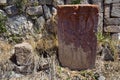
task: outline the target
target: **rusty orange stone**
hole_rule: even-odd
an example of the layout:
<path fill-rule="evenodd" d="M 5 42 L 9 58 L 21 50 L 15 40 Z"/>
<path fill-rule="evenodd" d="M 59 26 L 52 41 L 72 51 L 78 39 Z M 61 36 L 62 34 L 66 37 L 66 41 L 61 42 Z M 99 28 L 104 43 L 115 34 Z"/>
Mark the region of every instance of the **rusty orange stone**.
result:
<path fill-rule="evenodd" d="M 58 34 L 59 52 L 58 54 L 59 60 L 62 66 L 67 67 L 71 69 L 80 70 L 91 68 L 93 68 L 95 64 L 96 53 L 96 49 L 97 41 L 95 33 L 96 33 L 98 21 L 98 9 L 97 5 L 83 4 L 85 5 L 80 4 L 78 5 L 61 5 L 57 7 L 58 13 Z"/>

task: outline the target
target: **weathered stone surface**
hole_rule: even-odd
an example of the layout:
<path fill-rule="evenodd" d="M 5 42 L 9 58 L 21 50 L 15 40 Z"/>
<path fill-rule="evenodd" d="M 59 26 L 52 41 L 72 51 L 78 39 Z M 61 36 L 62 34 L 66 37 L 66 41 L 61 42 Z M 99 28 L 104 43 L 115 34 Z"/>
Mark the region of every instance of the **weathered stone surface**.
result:
<path fill-rule="evenodd" d="M 103 10 L 103 3 L 104 5 L 103 0 L 93 0 L 92 3 L 93 4 L 95 4 L 99 6 L 99 12 L 103 12 L 104 8 Z M 91 0 L 87 0 L 89 1 Z"/>
<path fill-rule="evenodd" d="M 99 32 L 103 32 L 103 13 L 99 13 L 98 26 L 97 31 Z"/>
<path fill-rule="evenodd" d="M 115 33 L 111 35 L 113 41 L 114 40 L 120 40 L 120 33 Z"/>
<path fill-rule="evenodd" d="M 42 15 L 43 14 L 43 10 L 41 5 L 39 6 L 31 7 L 27 7 L 26 12 L 27 14 L 32 15 Z"/>
<path fill-rule="evenodd" d="M 53 16 L 51 15 L 49 7 L 46 5 L 44 5 L 43 8 L 44 13 L 45 17 L 45 19 L 51 19 L 49 18 Z"/>
<path fill-rule="evenodd" d="M 8 15 L 14 15 L 18 13 L 18 10 L 16 6 L 15 5 L 11 5 L 6 7 L 5 6 L 5 10 Z"/>
<path fill-rule="evenodd" d="M 38 29 L 43 29 L 45 25 L 45 20 L 43 16 L 42 16 L 38 18 L 36 22 Z"/>
<path fill-rule="evenodd" d="M 19 44 L 17 44 L 15 45 L 14 52 L 16 59 L 17 66 L 18 65 L 22 66 L 31 65 L 33 62 L 33 50 L 32 46 L 28 43 L 24 43 L 26 42 Z"/>
<path fill-rule="evenodd" d="M 33 24 L 30 20 L 26 20 L 28 19 L 24 16 L 13 16 L 15 17 L 8 18 L 7 23 L 6 21 L 6 25 L 7 31 L 11 34 L 15 34 L 24 35 L 28 33 L 32 33 L 33 31 Z"/>
<path fill-rule="evenodd" d="M 120 0 L 104 0 L 105 2 L 104 1 L 105 4 L 116 3 L 120 3 Z"/>
<path fill-rule="evenodd" d="M 116 4 L 112 4 L 112 6 L 111 17 L 120 17 L 120 3 Z"/>
<path fill-rule="evenodd" d="M 109 26 L 104 27 L 104 31 L 107 32 L 113 32 L 111 33 L 116 32 L 120 32 L 120 26 L 111 25 Z"/>
<path fill-rule="evenodd" d="M 106 18 L 110 18 L 110 5 L 106 6 L 103 8 L 105 9 L 104 14 L 105 19 Z"/>
<path fill-rule="evenodd" d="M 98 20 L 98 7 L 94 5 L 67 5 L 63 6 L 59 6 L 58 9 L 58 32 L 59 50 L 59 55 L 58 53 L 60 64 L 61 62 L 62 66 L 69 67 L 71 69 L 75 69 L 79 70 L 84 69 L 91 68 L 93 67 L 95 63 L 96 49 L 97 40 L 96 39 L 95 32 L 97 28 Z"/>
<path fill-rule="evenodd" d="M 7 0 L 0 0 L 0 5 L 4 5 L 7 4 Z"/>
<path fill-rule="evenodd" d="M 63 5 L 64 4 L 64 0 L 54 0 L 53 3 L 53 4 L 56 8 L 58 5 Z"/>
<path fill-rule="evenodd" d="M 0 14 L 4 16 L 7 16 L 5 12 L 4 11 L 0 9 Z"/>
<path fill-rule="evenodd" d="M 112 52 L 109 47 L 109 44 L 105 44 L 103 49 L 102 52 L 102 59 L 106 61 L 114 61 L 114 59 L 112 53 Z"/>
<path fill-rule="evenodd" d="M 105 25 L 120 25 L 120 18 L 105 18 L 104 21 Z"/>
<path fill-rule="evenodd" d="M 45 4 L 52 5 L 53 0 L 38 0 L 40 4 Z"/>

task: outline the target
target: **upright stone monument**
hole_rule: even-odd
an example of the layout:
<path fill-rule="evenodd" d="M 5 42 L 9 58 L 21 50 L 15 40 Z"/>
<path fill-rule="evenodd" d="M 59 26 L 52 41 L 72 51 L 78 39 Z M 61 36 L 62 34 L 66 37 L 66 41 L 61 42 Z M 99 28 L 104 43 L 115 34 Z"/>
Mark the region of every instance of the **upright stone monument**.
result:
<path fill-rule="evenodd" d="M 62 66 L 67 67 L 71 69 L 80 70 L 91 68 L 93 68 L 95 64 L 96 52 L 96 47 L 97 41 L 95 33 L 96 33 L 98 21 L 98 7 L 96 5 L 84 4 L 81 4 L 77 5 L 62 5 L 58 6 L 58 36 L 59 48 L 59 52 L 58 54 L 59 60 Z"/>

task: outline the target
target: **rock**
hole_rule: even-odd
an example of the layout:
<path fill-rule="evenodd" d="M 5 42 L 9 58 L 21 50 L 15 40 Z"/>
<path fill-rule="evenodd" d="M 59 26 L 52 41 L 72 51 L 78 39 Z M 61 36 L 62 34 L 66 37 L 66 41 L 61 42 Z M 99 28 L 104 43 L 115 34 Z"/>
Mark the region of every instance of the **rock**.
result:
<path fill-rule="evenodd" d="M 103 31 L 103 13 L 99 13 L 99 17 L 98 24 L 97 31 L 102 33 Z"/>
<path fill-rule="evenodd" d="M 104 19 L 105 25 L 120 25 L 120 18 L 106 18 Z"/>
<path fill-rule="evenodd" d="M 100 75 L 98 79 L 99 80 L 106 80 L 106 78 L 104 76 Z"/>
<path fill-rule="evenodd" d="M 57 9 L 54 7 L 52 7 L 52 15 L 57 15 Z"/>
<path fill-rule="evenodd" d="M 120 17 L 120 4 L 119 3 L 117 4 L 112 4 L 111 18 L 112 17 Z"/>
<path fill-rule="evenodd" d="M 0 14 L 4 15 L 2 16 L 7 16 L 5 12 L 4 11 L 0 9 Z"/>
<path fill-rule="evenodd" d="M 58 5 L 64 5 L 64 0 L 54 0 L 53 3 L 53 4 L 56 8 Z"/>
<path fill-rule="evenodd" d="M 27 66 L 32 64 L 33 62 L 33 47 L 28 43 L 22 42 L 24 43 L 17 44 L 13 47 L 16 47 L 14 49 L 14 53 L 16 60 L 17 65 L 22 66 Z"/>
<path fill-rule="evenodd" d="M 38 27 L 39 30 L 40 28 L 40 30 L 44 28 L 45 24 L 45 20 L 43 16 L 42 16 L 38 18 L 36 22 L 36 23 Z"/>
<path fill-rule="evenodd" d="M 95 64 L 95 60 L 96 50 L 97 41 L 96 37 L 95 32 L 97 28 L 98 18 L 98 10 L 97 6 L 93 5 L 84 4 L 82 5 L 73 5 L 63 6 L 65 5 L 58 6 L 57 11 L 58 9 L 58 36 L 59 50 L 58 57 L 60 62 L 63 67 L 67 67 L 71 69 L 79 70 L 83 70 L 88 68 L 92 68 Z M 79 19 L 78 17 L 79 15 Z"/>
<path fill-rule="evenodd" d="M 107 44 L 106 43 L 102 51 L 102 55 L 101 58 L 106 61 L 114 61 L 114 60 L 111 50 L 109 49 L 109 45 Z"/>
<path fill-rule="evenodd" d="M 33 15 L 42 15 L 43 14 L 43 10 L 41 5 L 37 6 L 31 7 L 32 6 L 28 7 L 27 6 L 26 13 L 32 16 Z"/>
<path fill-rule="evenodd" d="M 115 3 L 119 3 L 120 1 L 120 0 L 105 0 L 104 4 L 105 3 L 106 4 Z"/>
<path fill-rule="evenodd" d="M 7 0 L 0 0 L 0 5 L 4 5 L 7 4 Z"/>
<path fill-rule="evenodd" d="M 11 34 L 15 34 L 24 35 L 28 33 L 33 33 L 33 24 L 29 19 L 28 21 L 26 17 L 21 15 L 22 16 L 16 16 L 9 18 L 8 19 L 6 23 L 6 27 L 9 33 Z"/>
<path fill-rule="evenodd" d="M 106 32 L 110 32 L 115 33 L 113 32 L 117 33 L 115 32 L 119 33 L 120 31 L 120 26 L 116 26 L 118 25 L 114 26 L 116 25 L 112 25 L 104 27 L 104 31 Z"/>
<path fill-rule="evenodd" d="M 7 14 L 12 16 L 17 14 L 18 12 L 18 10 L 16 6 L 15 5 L 12 5 L 5 7 L 5 10 Z"/>
<path fill-rule="evenodd" d="M 53 0 L 38 0 L 40 4 L 45 5 L 45 4 L 50 5 L 52 5 Z"/>
<path fill-rule="evenodd" d="M 79 3 L 84 4 L 88 4 L 88 0 L 83 0 Z"/>
<path fill-rule="evenodd" d="M 111 35 L 113 41 L 114 40 L 120 40 L 120 33 L 115 33 Z"/>
<path fill-rule="evenodd" d="M 104 12 L 104 17 L 106 18 L 110 18 L 110 5 L 108 5 L 104 7 L 105 11 Z"/>
<path fill-rule="evenodd" d="M 50 19 L 46 21 L 46 30 L 51 33 L 57 33 L 57 26 L 56 22 L 51 19 Z"/>
<path fill-rule="evenodd" d="M 52 16 L 49 8 L 46 4 L 45 6 L 44 4 L 43 9 L 45 17 L 45 19 L 50 19 Z"/>

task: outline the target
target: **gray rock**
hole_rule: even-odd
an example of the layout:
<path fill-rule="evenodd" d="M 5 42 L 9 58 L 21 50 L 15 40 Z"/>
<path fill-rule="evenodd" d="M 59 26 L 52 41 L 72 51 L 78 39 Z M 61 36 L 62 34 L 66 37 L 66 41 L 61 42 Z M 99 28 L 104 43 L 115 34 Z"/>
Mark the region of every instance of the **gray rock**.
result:
<path fill-rule="evenodd" d="M 89 4 L 88 1 L 89 0 L 82 0 L 81 3 L 82 4 Z"/>
<path fill-rule="evenodd" d="M 103 8 L 105 9 L 104 14 L 105 19 L 106 18 L 110 18 L 110 5 L 107 5 Z"/>
<path fill-rule="evenodd" d="M 101 58 L 106 61 L 114 61 L 114 60 L 111 50 L 109 48 L 109 44 L 105 44 L 103 49 L 102 52 L 102 57 Z"/>
<path fill-rule="evenodd" d="M 38 18 L 36 22 L 36 23 L 38 27 L 39 30 L 40 28 L 40 30 L 44 28 L 45 24 L 45 20 L 43 16 L 42 16 Z"/>
<path fill-rule="evenodd" d="M 5 12 L 4 11 L 0 9 L 0 14 L 4 15 L 2 16 L 7 16 Z"/>
<path fill-rule="evenodd" d="M 100 75 L 98 79 L 99 80 L 106 80 L 106 78 L 104 76 Z"/>
<path fill-rule="evenodd" d="M 99 13 L 98 25 L 97 30 L 98 32 L 102 32 L 103 30 L 103 13 Z"/>
<path fill-rule="evenodd" d="M 120 33 L 115 33 L 110 36 L 112 36 L 112 40 L 120 40 Z"/>
<path fill-rule="evenodd" d="M 104 19 L 105 25 L 120 25 L 120 18 L 106 18 Z"/>
<path fill-rule="evenodd" d="M 47 5 L 43 5 L 43 9 L 45 17 L 45 19 L 50 19 L 52 16 L 50 12 L 50 10 L 48 6 Z"/>
<path fill-rule="evenodd" d="M 26 12 L 27 14 L 32 15 L 42 15 L 43 14 L 43 10 L 41 5 L 32 7 L 31 6 L 29 7 L 27 7 Z"/>
<path fill-rule="evenodd" d="M 120 3 L 120 0 L 105 0 L 104 4 L 105 2 L 105 4 L 116 3 Z"/>
<path fill-rule="evenodd" d="M 52 5 L 53 0 L 38 0 L 40 4 L 45 4 Z"/>
<path fill-rule="evenodd" d="M 17 44 L 13 47 L 15 47 L 14 50 L 14 54 L 16 59 L 17 65 L 21 66 L 25 66 L 30 65 L 33 63 L 33 48 L 29 43 L 23 42 L 24 43 Z"/>
<path fill-rule="evenodd" d="M 8 18 L 7 23 L 6 21 L 6 25 L 7 31 L 11 34 L 15 34 L 24 35 L 28 33 L 33 33 L 33 24 L 30 20 L 26 20 L 28 19 L 24 16 L 13 16 L 15 17 Z"/>
<path fill-rule="evenodd" d="M 52 7 L 52 15 L 56 15 L 57 13 L 57 9 L 54 7 Z"/>
<path fill-rule="evenodd" d="M 57 5 L 64 5 L 64 0 L 54 0 L 53 3 L 54 6 L 57 7 Z"/>
<path fill-rule="evenodd" d="M 111 18 L 112 17 L 120 17 L 120 4 L 119 3 L 117 4 L 112 4 Z"/>
<path fill-rule="evenodd" d="M 4 5 L 7 4 L 7 0 L 0 0 L 0 5 Z"/>
<path fill-rule="evenodd" d="M 112 25 L 104 27 L 104 31 L 107 32 L 113 32 L 111 33 L 116 32 L 120 32 L 120 26 L 116 26 L 118 25 L 114 26 L 116 25 Z"/>
<path fill-rule="evenodd" d="M 5 10 L 8 15 L 12 15 L 12 16 L 17 14 L 18 12 L 18 10 L 16 6 L 15 5 L 11 5 L 6 7 L 5 6 Z"/>

